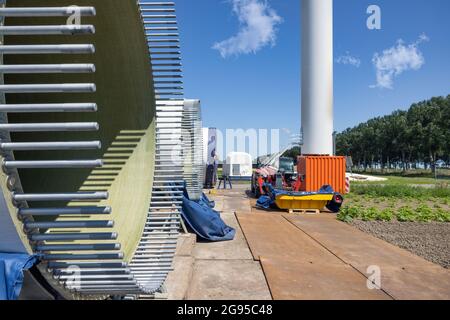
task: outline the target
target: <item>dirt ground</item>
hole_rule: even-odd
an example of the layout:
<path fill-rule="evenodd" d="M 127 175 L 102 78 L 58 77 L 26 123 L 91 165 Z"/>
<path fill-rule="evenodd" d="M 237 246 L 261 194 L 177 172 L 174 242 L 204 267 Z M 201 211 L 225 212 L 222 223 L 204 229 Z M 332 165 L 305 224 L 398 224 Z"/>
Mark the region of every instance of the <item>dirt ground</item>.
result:
<path fill-rule="evenodd" d="M 396 245 L 443 267 L 449 269 L 450 267 L 450 223 L 441 223 L 431 222 L 427 223 L 415 222 L 400 222 L 394 221 L 390 222 L 374 221 L 368 221 L 354 220 L 351 224 L 361 230 L 373 235 L 390 243 Z"/>

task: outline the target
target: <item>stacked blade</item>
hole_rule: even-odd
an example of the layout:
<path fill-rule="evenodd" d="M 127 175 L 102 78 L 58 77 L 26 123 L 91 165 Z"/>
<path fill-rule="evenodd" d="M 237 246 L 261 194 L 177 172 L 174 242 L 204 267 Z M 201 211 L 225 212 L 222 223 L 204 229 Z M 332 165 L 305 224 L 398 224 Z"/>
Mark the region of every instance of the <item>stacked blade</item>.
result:
<path fill-rule="evenodd" d="M 190 200 L 197 201 L 202 197 L 202 190 L 204 178 L 203 173 L 204 164 L 203 163 L 203 136 L 201 116 L 201 106 L 199 100 L 185 100 L 183 111 L 182 130 L 183 156 L 184 179 L 186 183 L 186 187 Z"/>
<path fill-rule="evenodd" d="M 182 198 L 183 175 L 181 141 L 181 128 L 183 101 L 183 88 L 178 28 L 176 20 L 174 2 L 161 2 L 139 1 L 140 10 L 144 25 L 152 67 L 152 73 L 155 87 L 156 105 L 156 141 L 155 170 L 151 201 L 147 221 L 138 249 L 130 263 L 131 272 L 142 290 L 147 294 L 152 294 L 160 290 L 172 268 L 180 226 Z"/>

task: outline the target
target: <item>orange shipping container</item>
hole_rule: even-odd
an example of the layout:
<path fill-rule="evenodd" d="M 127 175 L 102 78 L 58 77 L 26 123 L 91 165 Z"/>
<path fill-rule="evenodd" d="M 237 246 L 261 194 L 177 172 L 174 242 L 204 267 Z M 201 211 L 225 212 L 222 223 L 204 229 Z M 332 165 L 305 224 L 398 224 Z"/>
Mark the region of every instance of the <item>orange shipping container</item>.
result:
<path fill-rule="evenodd" d="M 318 191 L 323 185 L 331 185 L 335 191 L 345 195 L 345 184 L 346 162 L 345 157 L 317 156 L 300 156 L 298 159 L 298 173 L 302 180 L 301 191 L 314 192 Z"/>

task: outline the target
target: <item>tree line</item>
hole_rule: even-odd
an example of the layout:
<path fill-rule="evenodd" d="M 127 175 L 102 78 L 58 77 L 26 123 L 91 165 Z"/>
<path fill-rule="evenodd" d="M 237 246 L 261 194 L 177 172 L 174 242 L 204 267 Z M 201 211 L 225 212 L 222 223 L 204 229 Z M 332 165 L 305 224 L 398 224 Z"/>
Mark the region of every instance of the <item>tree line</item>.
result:
<path fill-rule="evenodd" d="M 437 161 L 443 161 L 447 166 L 450 162 L 450 94 L 446 97 L 435 97 L 428 100 L 412 104 L 408 111 L 398 110 L 389 115 L 375 118 L 348 129 L 336 135 L 336 151 L 338 155 L 352 156 L 354 166 L 365 170 L 369 168 L 379 168 L 383 169 L 400 168 L 404 170 L 413 169 L 423 165 L 425 169 L 435 170 Z"/>

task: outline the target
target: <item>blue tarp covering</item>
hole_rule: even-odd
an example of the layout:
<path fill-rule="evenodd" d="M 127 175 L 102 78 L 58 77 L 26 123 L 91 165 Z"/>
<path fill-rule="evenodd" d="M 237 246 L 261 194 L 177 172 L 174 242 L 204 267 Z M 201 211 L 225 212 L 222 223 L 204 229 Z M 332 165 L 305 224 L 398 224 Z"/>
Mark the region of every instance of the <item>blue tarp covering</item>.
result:
<path fill-rule="evenodd" d="M 24 275 L 22 271 L 30 269 L 36 262 L 37 260 L 36 256 L 32 256 L 25 254 L 8 254 L 0 253 L 0 300 L 17 300 L 20 294 L 22 288 Z"/>
<path fill-rule="evenodd" d="M 270 196 L 262 195 L 257 201 L 256 206 L 260 208 L 266 209 L 270 209 L 275 203 L 275 197 L 273 200 Z"/>
<path fill-rule="evenodd" d="M 295 192 L 276 189 L 275 190 L 271 184 L 266 183 L 264 186 L 268 191 L 269 195 L 264 195 L 259 198 L 257 202 L 256 206 L 260 208 L 267 209 L 271 208 L 275 203 L 276 197 L 280 195 L 299 196 L 308 196 L 318 194 L 334 194 L 334 191 L 332 187 L 328 185 L 323 186 L 318 192 Z"/>
<path fill-rule="evenodd" d="M 190 200 L 185 190 L 185 195 L 183 199 L 182 212 L 182 216 L 187 225 L 202 239 L 210 241 L 225 241 L 234 240 L 236 230 L 226 225 L 221 218 L 219 213 L 213 209 L 215 205 L 214 201 L 210 201 L 204 193 L 202 197 L 198 202 Z"/>

